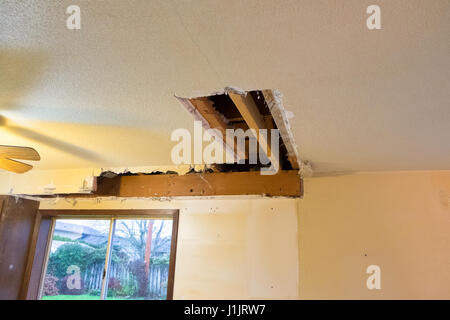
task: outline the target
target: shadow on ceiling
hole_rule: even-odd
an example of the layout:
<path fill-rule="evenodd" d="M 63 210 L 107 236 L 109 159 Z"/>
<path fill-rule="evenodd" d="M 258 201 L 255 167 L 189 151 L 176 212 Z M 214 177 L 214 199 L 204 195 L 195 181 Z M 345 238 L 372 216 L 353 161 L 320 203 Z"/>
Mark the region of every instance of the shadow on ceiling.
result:
<path fill-rule="evenodd" d="M 21 103 L 27 95 L 33 88 L 34 84 L 37 83 L 43 72 L 46 62 L 46 55 L 28 50 L 2 50 L 0 53 L 0 127 L 16 135 L 24 137 L 35 142 L 55 148 L 59 150 L 90 161 L 97 161 L 101 160 L 97 154 L 91 151 L 73 144 L 43 134 L 16 124 L 1 115 L 2 110 L 20 110 Z M 5 140 L 1 144 L 8 144 Z"/>

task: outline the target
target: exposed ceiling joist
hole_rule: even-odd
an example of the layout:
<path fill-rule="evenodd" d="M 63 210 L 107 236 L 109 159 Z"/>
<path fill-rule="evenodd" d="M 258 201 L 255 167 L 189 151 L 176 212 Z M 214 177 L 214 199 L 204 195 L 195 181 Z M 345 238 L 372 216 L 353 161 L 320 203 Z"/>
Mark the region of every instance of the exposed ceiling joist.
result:
<path fill-rule="evenodd" d="M 263 117 L 260 113 L 251 95 L 249 94 L 243 95 L 230 92 L 228 94 L 235 105 L 241 114 L 243 118 L 249 127 L 249 128 L 254 129 L 256 133 L 256 137 L 260 145 L 266 146 L 266 153 L 267 157 L 271 160 L 273 167 L 279 168 L 280 166 L 278 157 L 273 157 L 271 148 L 270 144 L 269 135 L 264 136 L 259 134 L 259 130 L 264 129 L 268 129 L 266 125 Z"/>
<path fill-rule="evenodd" d="M 247 159 L 247 155 L 244 150 L 240 150 L 238 145 L 233 141 L 227 141 L 226 136 L 226 130 L 228 127 L 226 122 L 221 114 L 216 111 L 213 105 L 213 102 L 206 97 L 201 97 L 199 98 L 193 98 L 189 100 L 192 104 L 202 116 L 208 123 L 209 127 L 215 129 L 219 130 L 222 135 L 222 139 L 224 144 L 227 148 L 224 150 L 230 150 L 228 149 L 236 150 L 237 156 L 241 159 Z"/>
<path fill-rule="evenodd" d="M 189 99 L 190 98 L 183 98 L 175 96 L 178 100 L 193 117 L 195 121 L 199 121 L 202 123 L 202 127 L 206 130 L 209 129 L 213 129 L 217 128 L 220 132 L 221 129 L 214 126 L 211 124 L 215 121 L 217 121 L 216 117 L 211 117 L 212 111 L 214 109 L 211 102 L 206 102 L 210 100 L 206 97 Z M 234 147 L 227 144 L 226 137 L 223 133 L 221 138 L 223 142 L 224 149 L 236 162 L 243 157 L 245 159 L 245 152 L 238 153 Z M 199 105 L 204 109 L 211 108 L 211 110 L 202 114 L 197 108 L 192 101 L 192 100 L 196 100 Z M 215 136 L 216 141 L 220 141 L 219 137 Z"/>

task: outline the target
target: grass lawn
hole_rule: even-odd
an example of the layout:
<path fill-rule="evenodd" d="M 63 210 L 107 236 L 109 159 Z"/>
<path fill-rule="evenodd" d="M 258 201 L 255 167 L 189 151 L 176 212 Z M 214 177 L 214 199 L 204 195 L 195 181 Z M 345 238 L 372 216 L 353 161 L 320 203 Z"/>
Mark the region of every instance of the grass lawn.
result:
<path fill-rule="evenodd" d="M 58 295 L 54 296 L 44 296 L 43 295 L 42 300 L 100 300 L 100 297 L 96 296 L 86 295 Z"/>
<path fill-rule="evenodd" d="M 57 295 L 55 296 L 46 296 L 42 297 L 42 300 L 100 300 L 100 296 L 84 295 Z M 119 297 L 108 297 L 107 300 L 131 300 Z M 136 298 L 132 300 L 143 300 L 143 298 Z"/>

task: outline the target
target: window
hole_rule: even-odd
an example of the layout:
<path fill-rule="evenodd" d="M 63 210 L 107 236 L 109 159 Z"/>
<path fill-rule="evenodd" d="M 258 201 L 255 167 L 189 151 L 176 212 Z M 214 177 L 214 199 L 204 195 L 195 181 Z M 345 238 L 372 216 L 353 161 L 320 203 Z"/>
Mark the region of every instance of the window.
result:
<path fill-rule="evenodd" d="M 177 215 L 160 215 L 155 217 L 144 215 L 138 216 L 90 217 L 77 217 L 56 215 L 53 219 L 53 224 L 50 233 L 51 239 L 48 245 L 44 269 L 40 287 L 40 297 L 45 300 L 121 300 L 125 299 L 152 300 L 171 299 L 173 290 L 174 265 L 175 261 Z"/>

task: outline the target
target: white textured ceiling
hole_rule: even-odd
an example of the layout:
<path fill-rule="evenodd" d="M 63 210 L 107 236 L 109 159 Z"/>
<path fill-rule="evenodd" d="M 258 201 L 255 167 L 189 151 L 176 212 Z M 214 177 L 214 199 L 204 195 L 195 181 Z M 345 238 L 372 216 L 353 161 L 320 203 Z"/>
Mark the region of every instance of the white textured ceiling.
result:
<path fill-rule="evenodd" d="M 100 1 L 0 1 L 0 114 L 4 117 L 0 124 L 0 144 L 34 146 L 43 157 L 36 167 L 42 169 L 119 166 L 170 165 L 170 132 L 177 127 L 192 128 L 192 119 L 181 108 L 173 95 L 190 96 L 210 93 L 231 85 L 247 90 L 273 88 L 281 90 L 285 108 L 295 113 L 291 124 L 301 158 L 312 162 L 315 172 L 415 169 L 450 169 L 450 0 L 333 1 L 263 0 L 127 1 L 118 0 Z M 78 31 L 66 30 L 66 6 L 77 4 L 81 7 L 82 29 Z M 381 6 L 382 30 L 369 31 L 366 27 L 366 9 L 371 3 Z"/>

